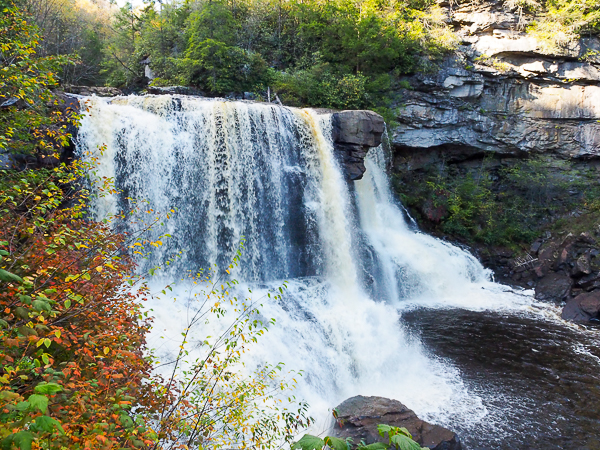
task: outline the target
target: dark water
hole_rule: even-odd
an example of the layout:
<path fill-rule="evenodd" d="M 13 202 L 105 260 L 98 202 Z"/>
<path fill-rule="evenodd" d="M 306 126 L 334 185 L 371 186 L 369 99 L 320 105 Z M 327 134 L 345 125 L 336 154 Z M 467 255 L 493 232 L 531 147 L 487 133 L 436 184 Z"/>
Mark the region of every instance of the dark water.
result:
<path fill-rule="evenodd" d="M 402 322 L 412 334 L 420 339 L 428 350 L 458 368 L 468 388 L 482 397 L 488 413 L 481 424 L 470 426 L 459 423 L 452 425 L 467 449 L 600 449 L 600 335 L 598 330 L 578 330 L 560 323 L 549 322 L 535 318 L 502 315 L 491 312 L 474 312 L 462 310 L 434 310 L 420 309 L 403 314 Z"/>

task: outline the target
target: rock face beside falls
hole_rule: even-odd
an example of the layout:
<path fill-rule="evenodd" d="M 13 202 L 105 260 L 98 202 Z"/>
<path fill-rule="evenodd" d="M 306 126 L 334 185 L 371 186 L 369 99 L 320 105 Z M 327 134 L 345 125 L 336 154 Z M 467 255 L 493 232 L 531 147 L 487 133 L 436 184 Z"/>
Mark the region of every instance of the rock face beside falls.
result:
<path fill-rule="evenodd" d="M 398 401 L 381 397 L 356 396 L 346 400 L 336 408 L 338 415 L 338 422 L 341 426 L 336 425 L 334 433 L 339 437 L 344 439 L 350 437 L 356 444 L 362 440 L 367 444 L 383 441 L 377 430 L 377 425 L 382 424 L 407 428 L 412 435 L 414 440 L 422 446 L 435 450 L 461 450 L 462 446 L 458 437 L 454 432 L 440 426 L 431 424 L 418 418 L 414 412 Z"/>
<path fill-rule="evenodd" d="M 373 111 L 363 110 L 351 110 L 334 113 L 332 116 L 332 137 L 337 155 L 345 169 L 347 177 L 351 180 L 357 180 L 361 179 L 365 171 L 364 159 L 369 149 L 380 145 L 385 127 L 385 123 L 383 117 Z"/>
<path fill-rule="evenodd" d="M 521 155 L 529 153 L 550 152 L 568 158 L 600 158 L 600 58 L 597 54 L 600 47 L 600 42 L 596 37 L 583 39 L 559 51 L 553 50 L 524 31 L 530 18 L 508 8 L 505 1 L 486 0 L 475 4 L 453 5 L 443 4 L 448 21 L 457 32 L 460 42 L 457 52 L 445 60 L 440 68 L 430 73 L 421 73 L 407 79 L 412 89 L 403 89 L 396 100 L 398 125 L 392 129 L 393 145 L 397 152 L 397 164 L 420 166 L 435 158 L 464 159 L 476 154 L 492 152 L 505 155 Z"/>

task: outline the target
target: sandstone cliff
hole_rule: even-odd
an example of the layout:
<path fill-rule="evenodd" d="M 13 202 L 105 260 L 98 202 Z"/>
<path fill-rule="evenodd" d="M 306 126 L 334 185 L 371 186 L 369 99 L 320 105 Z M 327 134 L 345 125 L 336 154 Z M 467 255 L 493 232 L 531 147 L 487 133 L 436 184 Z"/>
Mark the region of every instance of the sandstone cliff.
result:
<path fill-rule="evenodd" d="M 398 125 L 392 130 L 392 143 L 398 154 L 397 163 L 410 168 L 420 165 L 447 149 L 450 158 L 461 158 L 492 151 L 504 155 L 521 155 L 531 152 L 548 152 L 570 158 L 600 158 L 600 59 L 597 55 L 600 43 L 596 37 L 583 39 L 559 50 L 549 50 L 546 43 L 538 41 L 524 30 L 530 18 L 523 16 L 518 9 L 510 10 L 503 1 L 491 1 L 461 5 L 442 4 L 459 40 L 457 51 L 432 72 L 418 74 L 408 79 L 412 89 L 403 89 L 396 105 Z"/>

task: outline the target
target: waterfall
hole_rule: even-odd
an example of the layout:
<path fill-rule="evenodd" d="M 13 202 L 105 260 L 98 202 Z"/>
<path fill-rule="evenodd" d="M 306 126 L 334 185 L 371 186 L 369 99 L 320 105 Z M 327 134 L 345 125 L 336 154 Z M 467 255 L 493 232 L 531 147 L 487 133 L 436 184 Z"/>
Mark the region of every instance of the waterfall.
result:
<path fill-rule="evenodd" d="M 260 313 L 276 320 L 276 324 L 252 351 L 247 365 L 281 361 L 305 372 L 298 395 L 309 401 L 317 417 L 352 395 L 379 395 L 400 400 L 424 418 L 451 426 L 453 421 L 478 421 L 487 414 L 480 397 L 461 381 L 458 370 L 429 354 L 401 327 L 400 316 L 408 307 L 458 307 L 472 309 L 526 309 L 529 299 L 507 293 L 503 287 L 492 282 L 489 274 L 470 253 L 412 229 L 391 193 L 385 171 L 385 152 L 381 147 L 368 152 L 365 177 L 349 187 L 335 156 L 331 136 L 331 117 L 311 111 L 244 102 L 228 102 L 179 96 L 135 96 L 110 99 L 88 98 L 89 110 L 81 124 L 77 144 L 80 155 L 96 155 L 100 165 L 94 176 L 111 178 L 122 193 L 98 199 L 92 206 L 97 218 L 131 209 L 135 201 L 147 201 L 149 205 L 120 224 L 127 231 L 134 231 L 149 209 L 158 212 L 176 211 L 159 231 L 173 236 L 140 265 L 154 266 L 175 252 L 184 251 L 162 275 L 168 281 L 180 279 L 185 272 L 229 264 L 243 235 L 247 241 L 241 265 L 233 275 L 257 295 L 288 279 L 288 288 L 281 299 L 264 303 Z M 162 295 L 151 305 L 156 317 L 156 332 L 178 336 L 186 309 Z"/>

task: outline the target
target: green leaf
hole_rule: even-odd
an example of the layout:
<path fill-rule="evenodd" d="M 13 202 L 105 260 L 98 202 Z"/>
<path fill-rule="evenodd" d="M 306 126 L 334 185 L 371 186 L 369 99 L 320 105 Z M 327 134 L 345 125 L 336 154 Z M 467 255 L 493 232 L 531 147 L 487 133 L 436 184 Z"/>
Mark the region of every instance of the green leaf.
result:
<path fill-rule="evenodd" d="M 392 427 L 388 425 L 384 424 L 379 424 L 377 428 L 379 433 L 381 437 L 385 437 L 385 433 L 389 433 L 391 431 Z"/>
<path fill-rule="evenodd" d="M 333 450 L 350 450 L 348 443 L 346 441 L 336 437 L 326 436 L 324 440 L 325 444 L 330 448 Z"/>
<path fill-rule="evenodd" d="M 122 414 L 120 417 L 120 421 L 124 428 L 128 429 L 133 427 L 134 425 L 134 423 L 132 419 L 126 414 Z"/>
<path fill-rule="evenodd" d="M 51 433 L 58 430 L 61 434 L 65 434 L 64 430 L 61 425 L 60 422 L 53 418 L 46 416 L 40 416 L 36 419 L 35 424 L 30 428 L 34 431 L 42 431 L 47 433 Z"/>
<path fill-rule="evenodd" d="M 305 450 L 321 450 L 325 444 L 324 440 L 318 437 L 307 434 L 305 434 L 301 439 L 292 446 L 292 450 L 298 449 Z"/>
<path fill-rule="evenodd" d="M 63 389 L 61 386 L 55 383 L 49 383 L 41 382 L 41 383 L 37 385 L 34 389 L 35 393 L 41 394 L 52 395 L 62 391 Z"/>
<path fill-rule="evenodd" d="M 357 450 L 386 450 L 390 447 L 388 445 L 382 442 L 376 442 L 371 444 L 362 446 L 358 445 Z"/>
<path fill-rule="evenodd" d="M 30 403 L 26 401 L 22 401 L 24 402 L 20 402 L 16 405 L 16 409 L 19 411 L 25 411 L 30 408 Z"/>
<path fill-rule="evenodd" d="M 411 433 L 409 432 L 407 428 L 403 427 L 400 427 L 396 430 L 400 433 L 403 434 L 412 439 L 413 437 Z"/>
<path fill-rule="evenodd" d="M 46 301 L 40 300 L 34 300 L 33 302 L 33 306 L 35 310 L 39 312 L 44 311 L 50 312 L 51 311 L 51 307 Z"/>
<path fill-rule="evenodd" d="M 8 256 L 11 254 L 8 251 L 0 249 L 0 255 L 4 256 Z"/>
<path fill-rule="evenodd" d="M 398 434 L 391 437 L 392 444 L 396 446 L 400 450 L 421 450 L 421 446 L 416 442 L 403 434 Z"/>
<path fill-rule="evenodd" d="M 9 327 L 8 322 L 4 321 L 6 320 L 0 319 L 0 327 L 3 328 L 7 328 Z"/>
<path fill-rule="evenodd" d="M 1 281 L 10 282 L 22 282 L 23 280 L 22 278 L 18 276 L 3 269 L 0 269 L 0 279 Z"/>
<path fill-rule="evenodd" d="M 8 436 L 2 440 L 2 450 L 9 450 L 12 448 L 12 444 L 15 444 L 21 450 L 31 450 L 33 439 L 33 434 L 27 431 L 22 431 Z"/>
<path fill-rule="evenodd" d="M 46 396 L 42 395 L 32 394 L 34 395 L 29 396 L 28 400 L 27 400 L 33 408 L 37 408 L 43 413 L 45 413 L 47 409 L 48 403 L 48 399 Z"/>

